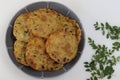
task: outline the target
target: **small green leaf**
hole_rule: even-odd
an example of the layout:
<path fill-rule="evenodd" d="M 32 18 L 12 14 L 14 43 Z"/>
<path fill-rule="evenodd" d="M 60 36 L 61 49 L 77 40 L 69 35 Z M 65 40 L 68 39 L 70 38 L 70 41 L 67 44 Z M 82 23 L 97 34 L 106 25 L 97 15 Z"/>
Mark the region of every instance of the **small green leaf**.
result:
<path fill-rule="evenodd" d="M 120 62 L 120 56 L 117 57 L 117 62 Z"/>
<path fill-rule="evenodd" d="M 90 69 L 86 69 L 86 71 L 90 72 L 91 70 Z"/>
<path fill-rule="evenodd" d="M 87 68 L 89 67 L 90 67 L 90 66 L 86 64 L 86 65 L 83 66 Z"/>
<path fill-rule="evenodd" d="M 105 31 L 103 29 L 102 34 L 103 35 L 105 35 Z"/>
<path fill-rule="evenodd" d="M 109 28 L 111 27 L 107 21 L 105 25 Z"/>
<path fill-rule="evenodd" d="M 100 70 L 97 70 L 97 74 L 100 75 Z"/>
<path fill-rule="evenodd" d="M 100 64 L 100 70 L 104 70 L 102 69 L 104 68 L 102 64 Z"/>
<path fill-rule="evenodd" d="M 93 80 L 92 76 L 91 78 L 90 76 L 90 80 Z"/>
<path fill-rule="evenodd" d="M 101 27 L 96 27 L 95 30 L 99 30 L 100 28 Z"/>
<path fill-rule="evenodd" d="M 84 62 L 84 64 L 90 64 L 88 62 Z"/>
<path fill-rule="evenodd" d="M 101 22 L 101 26 L 104 26 L 103 22 L 102 24 Z"/>
<path fill-rule="evenodd" d="M 95 75 L 94 80 L 98 80 L 96 76 Z"/>
<path fill-rule="evenodd" d="M 89 37 L 88 36 L 88 41 L 92 41 L 93 40 Z"/>
<path fill-rule="evenodd" d="M 100 77 L 101 78 L 103 78 L 105 76 L 103 72 L 101 72 Z"/>
<path fill-rule="evenodd" d="M 109 32 L 106 36 L 107 40 L 110 36 L 110 35 Z"/>
<path fill-rule="evenodd" d="M 110 74 L 107 78 L 107 79 L 111 79 L 111 75 Z"/>
<path fill-rule="evenodd" d="M 104 30 L 104 26 L 101 26 L 101 30 Z"/>
<path fill-rule="evenodd" d="M 94 25 L 94 26 L 98 26 L 98 22 L 97 21 Z"/>

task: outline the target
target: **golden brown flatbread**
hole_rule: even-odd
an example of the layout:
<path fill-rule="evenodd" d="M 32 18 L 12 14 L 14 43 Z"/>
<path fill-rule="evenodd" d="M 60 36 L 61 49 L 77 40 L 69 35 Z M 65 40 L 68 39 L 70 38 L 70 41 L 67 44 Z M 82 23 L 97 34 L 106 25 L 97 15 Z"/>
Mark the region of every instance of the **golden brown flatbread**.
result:
<path fill-rule="evenodd" d="M 28 66 L 28 63 L 27 65 L 25 57 L 26 49 L 26 43 L 21 41 L 17 41 L 19 40 L 15 41 L 14 46 L 14 55 L 17 61 L 22 64 L 26 66 Z"/>
<path fill-rule="evenodd" d="M 76 36 L 77 42 L 79 43 L 80 42 L 82 33 L 81 32 L 80 26 L 75 20 L 68 18 L 70 17 L 65 17 L 64 15 L 60 14 L 59 15 L 60 27 L 62 31 L 71 33 L 72 35 Z"/>
<path fill-rule="evenodd" d="M 71 33 L 63 32 L 57 32 L 52 34 L 51 34 L 49 38 L 47 39 L 46 46 L 46 50 L 49 56 L 55 61 L 59 63 L 60 63 L 64 64 L 70 62 L 74 57 L 75 59 L 75 57 L 77 53 L 77 48 L 78 46 L 77 41 L 75 36 L 70 34 Z"/>
<path fill-rule="evenodd" d="M 29 17 L 29 13 L 24 13 L 20 15 L 19 15 L 16 20 L 15 20 L 13 29 L 13 33 L 17 40 L 21 41 L 28 42 L 28 41 L 30 37 L 30 33 L 28 32 L 30 32 L 26 23 L 26 22 Z"/>
<path fill-rule="evenodd" d="M 36 11 L 32 12 L 30 17 L 27 22 L 28 25 L 32 32 L 34 36 L 46 38 L 52 33 L 58 29 L 59 28 L 59 24 L 57 16 L 58 17 L 57 13 L 58 14 L 56 11 L 49 9 L 40 9 L 38 10 L 34 10 Z"/>

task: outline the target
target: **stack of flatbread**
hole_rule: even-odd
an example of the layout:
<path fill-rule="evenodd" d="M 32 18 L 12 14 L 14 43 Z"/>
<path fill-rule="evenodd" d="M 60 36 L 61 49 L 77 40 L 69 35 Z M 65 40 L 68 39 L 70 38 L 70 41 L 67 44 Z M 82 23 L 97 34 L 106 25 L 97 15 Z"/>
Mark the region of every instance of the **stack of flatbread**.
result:
<path fill-rule="evenodd" d="M 77 53 L 78 45 L 81 39 L 81 30 L 79 25 L 76 21 L 65 16 L 60 13 L 56 12 L 56 11 L 51 9 L 47 9 L 43 8 L 44 9 L 39 9 L 32 12 L 28 12 L 20 14 L 16 19 L 14 23 L 13 33 L 16 39 L 15 43 L 14 44 L 14 55 L 17 61 L 18 62 L 26 66 L 30 67 L 35 70 L 42 71 L 52 71 L 61 69 L 65 64 L 70 62 L 71 61 L 76 57 Z"/>

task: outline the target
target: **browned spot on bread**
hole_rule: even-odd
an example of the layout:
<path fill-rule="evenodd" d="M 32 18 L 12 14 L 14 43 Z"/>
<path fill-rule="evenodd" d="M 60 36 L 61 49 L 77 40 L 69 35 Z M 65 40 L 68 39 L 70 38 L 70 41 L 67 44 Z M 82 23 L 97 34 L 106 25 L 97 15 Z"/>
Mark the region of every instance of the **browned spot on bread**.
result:
<path fill-rule="evenodd" d="M 70 46 L 71 46 L 68 42 L 63 48 L 65 52 L 69 54 L 70 52 Z"/>
<path fill-rule="evenodd" d="M 43 15 L 41 15 L 41 19 L 44 23 L 45 22 L 47 21 L 47 17 Z"/>

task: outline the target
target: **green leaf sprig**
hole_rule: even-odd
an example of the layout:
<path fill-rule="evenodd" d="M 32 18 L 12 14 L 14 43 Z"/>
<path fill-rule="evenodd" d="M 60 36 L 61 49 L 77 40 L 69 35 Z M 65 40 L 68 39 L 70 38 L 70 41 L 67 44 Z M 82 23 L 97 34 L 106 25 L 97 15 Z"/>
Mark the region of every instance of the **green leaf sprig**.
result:
<path fill-rule="evenodd" d="M 97 22 L 94 24 L 95 30 L 101 30 L 103 35 L 106 35 L 106 38 L 111 38 L 109 39 L 115 40 L 116 38 L 116 40 L 120 39 L 120 26 L 111 26 L 107 21 L 104 25 L 104 23 L 100 23 L 100 24 Z"/>
<path fill-rule="evenodd" d="M 113 73 L 114 73 L 114 69 L 113 67 L 117 64 L 115 63 L 120 62 L 120 56 L 115 57 L 113 53 L 116 51 L 119 51 L 120 49 L 120 41 L 119 43 L 120 37 L 120 27 L 118 26 L 111 26 L 107 21 L 105 24 L 96 22 L 94 25 L 95 29 L 95 30 L 99 31 L 97 30 L 101 30 L 102 34 L 106 36 L 107 40 L 109 37 L 109 39 L 114 40 L 119 40 L 113 43 L 112 44 L 112 49 L 107 49 L 109 48 L 104 45 L 96 45 L 94 40 L 93 40 L 90 38 L 88 38 L 88 42 L 95 51 L 95 53 L 92 57 L 91 61 L 89 62 L 84 62 L 84 67 L 85 65 L 86 71 L 87 71 L 91 73 L 91 77 L 88 79 L 86 80 L 97 80 L 102 79 L 106 77 L 108 78 L 106 79 L 110 79 L 111 78 Z"/>
<path fill-rule="evenodd" d="M 120 38 L 120 26 L 111 26 L 107 21 L 105 24 L 96 22 L 94 25 L 96 31 L 97 30 L 101 30 L 102 34 L 107 36 L 106 37 L 106 38 L 110 38 L 112 40 L 119 40 Z M 120 42 L 115 42 L 111 45 L 113 45 L 113 49 L 118 51 L 120 48 Z"/>
<path fill-rule="evenodd" d="M 96 45 L 94 41 L 95 40 L 93 40 L 90 38 L 88 38 L 88 42 L 90 46 L 91 44 L 91 46 L 95 51 L 95 53 L 92 58 L 91 62 L 84 62 L 85 65 L 83 66 L 87 69 L 85 70 L 91 73 L 91 77 L 88 79 L 86 80 L 95 80 L 104 79 L 102 78 L 107 77 L 107 79 L 110 79 L 114 71 L 113 67 L 115 66 L 117 62 L 117 58 L 114 56 L 113 55 L 113 54 L 115 50 L 111 49 L 113 50 L 107 49 L 109 48 L 104 45 Z"/>

